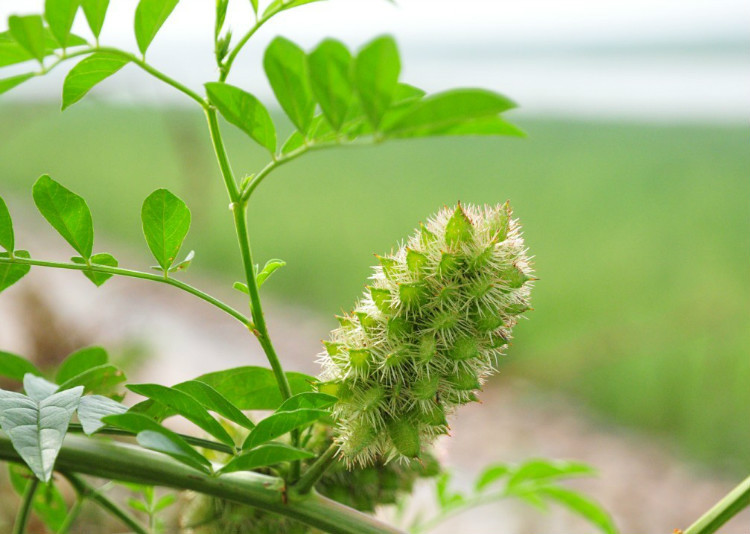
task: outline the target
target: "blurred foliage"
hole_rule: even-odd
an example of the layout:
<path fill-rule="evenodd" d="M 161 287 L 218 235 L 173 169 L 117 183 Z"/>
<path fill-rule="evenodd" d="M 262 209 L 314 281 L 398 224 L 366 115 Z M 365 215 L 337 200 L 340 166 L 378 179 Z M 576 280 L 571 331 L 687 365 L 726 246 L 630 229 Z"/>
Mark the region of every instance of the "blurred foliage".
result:
<path fill-rule="evenodd" d="M 376 253 L 382 253 L 436 207 L 457 202 L 494 203 L 510 198 L 524 226 L 527 243 L 536 255 L 537 282 L 534 299 L 533 325 L 519 324 L 515 343 L 502 369 L 575 393 L 609 419 L 671 438 L 693 457 L 721 468 L 750 467 L 750 427 L 739 423 L 750 415 L 750 336 L 747 203 L 750 193 L 747 129 L 739 126 L 614 124 L 520 120 L 530 135 L 528 140 L 459 139 L 400 142 L 376 148 L 351 148 L 317 153 L 287 165 L 265 183 L 250 205 L 250 229 L 258 262 L 281 257 L 289 264 L 262 291 L 307 306 L 334 326 L 333 315 L 360 293 Z M 201 115 L 180 110 L 162 112 L 83 103 L 62 116 L 55 108 L 29 105 L 0 105 L 6 135 L 0 149 L 0 195 L 25 199 L 32 183 L 42 172 L 50 172 L 88 199 L 101 233 L 133 244 L 146 263 L 139 219 L 140 201 L 157 187 L 168 187 L 185 199 L 195 216 L 185 249 L 197 248 L 193 269 L 216 273 L 229 289 L 238 270 L 231 219 Z M 256 172 L 266 156 L 232 128 L 226 128 L 230 152 L 236 155 L 235 173 Z"/>

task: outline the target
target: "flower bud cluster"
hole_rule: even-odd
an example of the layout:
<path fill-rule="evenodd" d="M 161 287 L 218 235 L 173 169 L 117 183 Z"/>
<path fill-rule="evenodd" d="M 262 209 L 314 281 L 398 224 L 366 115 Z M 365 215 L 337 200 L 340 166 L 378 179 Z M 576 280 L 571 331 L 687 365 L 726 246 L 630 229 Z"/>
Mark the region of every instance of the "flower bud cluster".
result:
<path fill-rule="evenodd" d="M 530 309 L 529 296 L 533 276 L 518 224 L 507 204 L 495 207 L 463 205 L 443 209 L 422 226 L 395 253 L 380 257 L 369 286 L 351 313 L 338 317 L 341 326 L 334 330 L 321 357 L 323 372 L 321 389 L 335 393 L 339 399 L 332 412 L 339 428 L 338 442 L 343 459 L 350 464 L 369 465 L 375 458 L 418 457 L 423 446 L 448 429 L 446 418 L 457 406 L 476 400 L 476 392 L 496 367 L 498 358 L 506 347 L 519 315 Z"/>

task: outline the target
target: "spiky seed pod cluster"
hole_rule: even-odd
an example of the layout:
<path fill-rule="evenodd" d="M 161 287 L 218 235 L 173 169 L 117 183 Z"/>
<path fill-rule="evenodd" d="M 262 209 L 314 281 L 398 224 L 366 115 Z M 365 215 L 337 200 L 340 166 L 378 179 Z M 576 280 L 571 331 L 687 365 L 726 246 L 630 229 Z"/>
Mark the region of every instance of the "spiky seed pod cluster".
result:
<path fill-rule="evenodd" d="M 380 257 L 368 287 L 352 313 L 339 317 L 340 327 L 334 330 L 321 356 L 323 388 L 330 388 L 340 398 L 332 411 L 339 428 L 338 441 L 342 456 L 348 464 L 369 465 L 375 458 L 416 457 L 423 446 L 447 431 L 446 417 L 458 406 L 473 401 L 485 378 L 492 373 L 509 340 L 518 316 L 528 310 L 532 272 L 518 225 L 507 203 L 498 207 L 459 205 L 441 210 L 424 224 L 395 253 Z"/>

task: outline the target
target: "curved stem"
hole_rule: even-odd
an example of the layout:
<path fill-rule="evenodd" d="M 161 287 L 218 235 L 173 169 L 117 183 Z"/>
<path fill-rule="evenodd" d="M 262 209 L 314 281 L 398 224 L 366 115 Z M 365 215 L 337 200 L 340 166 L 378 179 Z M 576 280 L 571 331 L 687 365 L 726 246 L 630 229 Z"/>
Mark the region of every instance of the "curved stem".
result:
<path fill-rule="evenodd" d="M 293 151 L 270 162 L 255 176 L 242 193 L 241 197 L 243 201 L 247 201 L 253 192 L 270 173 L 285 163 L 293 160 L 314 148 L 314 145 L 306 145 L 294 151 Z"/>
<path fill-rule="evenodd" d="M 65 439 L 56 462 L 56 469 L 63 473 L 79 473 L 107 479 L 195 491 L 283 515 L 333 534 L 400 534 L 400 531 L 381 522 L 372 517 L 313 493 L 303 496 L 289 495 L 289 499 L 285 500 L 285 484 L 283 480 L 252 472 L 230 473 L 219 476 L 209 475 L 184 465 L 165 455 L 126 444 L 68 435 Z M 23 462 L 6 435 L 0 433 L 0 459 L 19 463 Z"/>
<path fill-rule="evenodd" d="M 72 507 L 66 516 L 64 520 L 56 534 L 67 534 L 79 515 L 84 501 L 84 497 L 79 493 Z"/>
<path fill-rule="evenodd" d="M 190 285 L 172 278 L 167 278 L 161 275 L 114 267 L 93 264 L 89 265 L 28 259 L 16 256 L 12 257 L 0 257 L 0 264 L 7 263 L 24 264 L 34 266 L 83 271 L 91 271 L 157 282 L 173 286 L 193 295 L 215 306 L 236 319 L 251 329 L 255 328 L 252 321 L 241 313 L 217 299 Z"/>
<path fill-rule="evenodd" d="M 209 131 L 217 160 L 219 164 L 221 174 L 225 184 L 229 197 L 231 203 L 236 203 L 240 198 L 239 190 L 228 157 L 223 141 L 218 121 L 216 109 L 213 107 L 208 107 L 205 111 L 209 126 Z"/>
<path fill-rule="evenodd" d="M 327 450 L 317 458 L 315 462 L 310 466 L 300 478 L 293 488 L 297 493 L 303 495 L 311 491 L 315 485 L 325 473 L 330 466 L 334 463 L 336 454 L 338 451 L 338 446 L 332 443 Z"/>
<path fill-rule="evenodd" d="M 24 534 L 29 520 L 35 494 L 40 482 L 35 476 L 27 486 L 22 499 L 22 503 L 17 514 L 13 530 L 13 534 Z"/>
<path fill-rule="evenodd" d="M 268 21 L 271 17 L 269 16 L 258 20 L 254 25 L 240 40 L 234 48 L 229 54 L 221 67 L 221 71 L 219 81 L 224 82 L 227 78 L 230 72 L 233 63 L 239 53 L 252 36 L 257 32 L 264 23 Z"/>
<path fill-rule="evenodd" d="M 117 518 L 131 530 L 137 534 L 149 534 L 147 530 L 143 527 L 129 514 L 115 503 L 91 486 L 79 477 L 71 473 L 62 470 L 61 473 L 72 485 L 78 494 L 94 502 L 112 515 Z"/>
<path fill-rule="evenodd" d="M 750 477 L 748 477 L 736 487 L 713 507 L 688 528 L 684 532 L 684 534 L 710 534 L 717 531 L 718 529 L 742 510 L 750 506 Z"/>

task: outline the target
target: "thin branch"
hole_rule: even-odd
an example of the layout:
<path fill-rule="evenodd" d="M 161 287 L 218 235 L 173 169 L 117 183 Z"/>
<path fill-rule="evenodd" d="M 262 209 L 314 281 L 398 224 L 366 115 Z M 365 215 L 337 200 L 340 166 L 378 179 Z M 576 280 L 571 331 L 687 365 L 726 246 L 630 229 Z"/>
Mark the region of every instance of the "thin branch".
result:
<path fill-rule="evenodd" d="M 327 450 L 317 458 L 315 462 L 305 471 L 293 488 L 298 493 L 303 495 L 311 491 L 315 485 L 335 461 L 335 457 L 338 450 L 338 445 L 332 443 Z"/>
<path fill-rule="evenodd" d="M 33 477 L 26 488 L 22 499 L 22 503 L 17 514 L 13 530 L 13 534 L 23 534 L 25 533 L 30 516 L 34 498 L 39 484 L 39 478 Z"/>
<path fill-rule="evenodd" d="M 731 519 L 741 511 L 750 506 L 750 477 L 748 477 L 736 487 L 700 518 L 692 525 L 684 531 L 684 534 L 710 534 L 715 532 L 723 525 Z"/>

